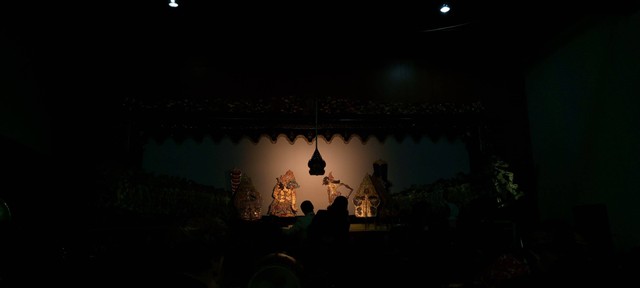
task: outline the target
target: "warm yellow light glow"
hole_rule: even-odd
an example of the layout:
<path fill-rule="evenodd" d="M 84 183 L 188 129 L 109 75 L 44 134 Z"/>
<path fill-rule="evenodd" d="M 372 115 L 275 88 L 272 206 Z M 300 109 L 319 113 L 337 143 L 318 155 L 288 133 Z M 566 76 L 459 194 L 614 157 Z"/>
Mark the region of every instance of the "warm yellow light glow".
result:
<path fill-rule="evenodd" d="M 262 212 L 265 216 L 272 199 L 272 192 L 276 182 L 275 178 L 283 174 L 288 170 L 292 170 L 300 187 L 296 190 L 298 202 L 311 199 L 317 209 L 325 209 L 327 205 L 327 187 L 322 184 L 322 177 L 309 175 L 307 163 L 316 143 L 303 136 L 298 136 L 292 144 L 286 135 L 281 134 L 274 143 L 269 135 L 261 137 L 257 143 L 247 138 L 236 143 L 226 137 L 218 141 L 205 137 L 200 143 L 191 139 L 178 143 L 170 139 L 160 143 L 151 141 L 145 145 L 144 169 L 151 172 L 189 178 L 199 183 L 231 190 L 231 182 L 228 178 L 229 171 L 236 167 L 242 170 L 243 174 L 251 178 L 253 184 L 262 197 Z M 381 159 L 389 164 L 388 177 L 392 184 L 392 192 L 398 192 L 410 186 L 431 183 L 437 179 L 450 177 L 459 172 L 469 172 L 468 154 L 465 144 L 459 140 L 452 142 L 442 139 L 434 143 L 427 136 L 417 141 L 409 139 L 399 141 L 391 137 L 382 142 L 373 136 L 364 143 L 362 137 L 353 137 L 346 140 L 340 135 L 335 135 L 329 143 L 321 134 L 318 139 L 323 158 L 327 164 L 325 169 L 327 174 L 331 172 L 336 178 L 356 189 L 361 185 L 364 173 L 373 174 L 373 163 Z M 354 206 L 351 202 L 349 206 L 350 214 L 354 213 Z"/>

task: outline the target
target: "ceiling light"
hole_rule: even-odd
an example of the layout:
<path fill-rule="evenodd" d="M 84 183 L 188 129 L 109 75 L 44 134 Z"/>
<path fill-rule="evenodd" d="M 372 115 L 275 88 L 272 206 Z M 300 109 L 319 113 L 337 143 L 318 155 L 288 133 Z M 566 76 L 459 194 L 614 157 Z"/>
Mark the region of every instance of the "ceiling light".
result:
<path fill-rule="evenodd" d="M 442 13 L 446 13 L 450 11 L 450 7 L 446 4 L 443 4 L 440 9 L 441 14 Z"/>
<path fill-rule="evenodd" d="M 170 0 L 169 6 L 174 8 L 178 7 L 178 3 L 177 5 L 176 0 Z"/>

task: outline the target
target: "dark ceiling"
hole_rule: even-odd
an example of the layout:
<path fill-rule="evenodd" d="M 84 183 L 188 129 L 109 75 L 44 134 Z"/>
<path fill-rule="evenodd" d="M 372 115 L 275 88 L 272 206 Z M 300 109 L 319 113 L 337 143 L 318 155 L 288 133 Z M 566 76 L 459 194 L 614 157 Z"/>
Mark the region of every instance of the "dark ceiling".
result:
<path fill-rule="evenodd" d="M 561 43 L 572 34 L 609 15 L 637 10 L 638 5 L 619 0 L 607 4 L 618 4 L 618 10 L 606 12 L 597 3 L 576 5 L 551 1 L 497 1 L 449 0 L 452 11 L 445 16 L 438 12 L 439 1 L 376 1 L 364 3 L 299 2 L 295 3 L 178 0 L 179 8 L 168 7 L 168 0 L 140 1 L 78 1 L 72 2 L 38 1 L 12 1 L 0 11 L 4 38 L 12 43 L 23 60 L 55 111 L 81 111 L 78 117 L 118 118 L 123 110 L 149 113 L 160 119 L 184 119 L 198 111 L 209 116 L 196 121 L 210 123 L 223 118 L 229 123 L 246 126 L 240 119 L 259 120 L 282 118 L 268 125 L 272 127 L 296 126 L 302 118 L 306 125 L 314 110 L 314 99 L 322 99 L 321 113 L 344 121 L 365 114 L 371 119 L 379 115 L 391 115 L 397 119 L 418 114 L 430 118 L 435 114 L 456 118 L 460 111 L 478 113 L 479 102 L 485 104 L 515 102 L 520 105 L 523 91 L 518 91 L 522 69 Z M 166 123 L 165 125 L 191 126 L 184 123 Z"/>
<path fill-rule="evenodd" d="M 3 32 L 20 47 L 34 65 L 49 77 L 62 77 L 61 73 L 88 83 L 97 82 L 111 87 L 128 88 L 139 96 L 165 93 L 193 97 L 184 92 L 186 83 L 224 75 L 224 81 L 234 86 L 261 86 L 264 81 L 286 86 L 307 85 L 303 79 L 320 77 L 339 79 L 329 81 L 341 86 L 340 78 L 357 79 L 361 72 L 385 69 L 398 62 L 438 70 L 446 69 L 463 71 L 470 67 L 489 65 L 481 70 L 531 62 L 562 39 L 603 15 L 596 4 L 578 7 L 551 1 L 495 1 L 449 0 L 452 11 L 446 16 L 437 11 L 441 1 L 384 1 L 361 3 L 301 2 L 291 3 L 188 0 L 176 0 L 180 7 L 170 8 L 167 0 L 116 1 L 78 1 L 64 2 L 32 1 L 12 1 L 2 8 Z M 629 10 L 633 6 L 627 3 L 617 11 Z M 548 10 L 547 4 L 553 4 L 554 10 Z M 362 86 L 356 82 L 354 90 Z"/>

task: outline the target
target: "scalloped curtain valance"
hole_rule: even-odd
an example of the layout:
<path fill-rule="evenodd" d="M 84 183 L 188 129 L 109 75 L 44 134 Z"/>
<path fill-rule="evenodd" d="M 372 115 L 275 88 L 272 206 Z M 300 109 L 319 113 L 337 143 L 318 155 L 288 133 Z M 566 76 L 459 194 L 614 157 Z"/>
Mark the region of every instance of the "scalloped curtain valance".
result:
<path fill-rule="evenodd" d="M 262 101 L 209 99 L 200 101 L 191 99 L 162 101 L 154 103 L 145 103 L 128 98 L 124 106 L 133 129 L 137 130 L 142 137 L 151 138 L 161 141 L 170 138 L 181 141 L 190 137 L 199 141 L 207 135 L 215 140 L 227 136 L 236 141 L 246 137 L 257 143 L 262 136 L 268 136 L 274 142 L 281 135 L 285 135 L 292 142 L 301 135 L 311 142 L 315 136 L 315 120 L 314 107 L 307 101 L 290 97 L 276 100 Z M 451 138 L 463 137 L 480 124 L 484 108 L 481 102 L 467 103 L 380 103 L 348 99 L 328 99 L 318 103 L 318 134 L 329 141 L 336 135 L 340 135 L 346 142 L 356 135 L 366 142 L 372 136 L 383 142 L 389 136 L 401 139 L 408 137 L 417 138 L 425 136 L 432 138 L 446 137 Z"/>

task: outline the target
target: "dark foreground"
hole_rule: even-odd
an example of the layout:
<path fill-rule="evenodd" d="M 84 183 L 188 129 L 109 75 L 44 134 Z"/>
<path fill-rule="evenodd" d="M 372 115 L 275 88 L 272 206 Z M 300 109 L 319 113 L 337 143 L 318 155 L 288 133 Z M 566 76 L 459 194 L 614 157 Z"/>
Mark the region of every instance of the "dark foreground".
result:
<path fill-rule="evenodd" d="M 229 228 L 224 248 L 224 258 L 218 283 L 220 287 L 301 287 L 381 287 L 390 285 L 400 287 L 417 284 L 422 287 L 540 287 L 591 284 L 610 286 L 637 283 L 637 254 L 613 255 L 594 250 L 577 240 L 566 225 L 541 226 L 530 233 L 517 233 L 504 223 L 491 223 L 477 227 L 452 227 L 418 226 L 408 224 L 378 225 L 371 223 L 353 223 L 349 243 L 344 243 L 341 255 L 333 259 L 314 262 L 313 257 L 302 258 L 281 233 L 282 223 L 261 220 L 254 223 L 233 223 Z M 110 223 L 92 227 L 79 227 L 56 230 L 56 227 L 3 227 L 0 287 L 7 288 L 48 286 L 71 287 L 204 287 L 174 281 L 178 274 L 176 268 L 184 263 L 175 252 L 173 242 L 177 227 L 160 222 L 146 222 L 117 219 Z M 281 282 L 267 286 L 268 280 Z M 268 279 L 258 283 L 259 279 Z"/>

